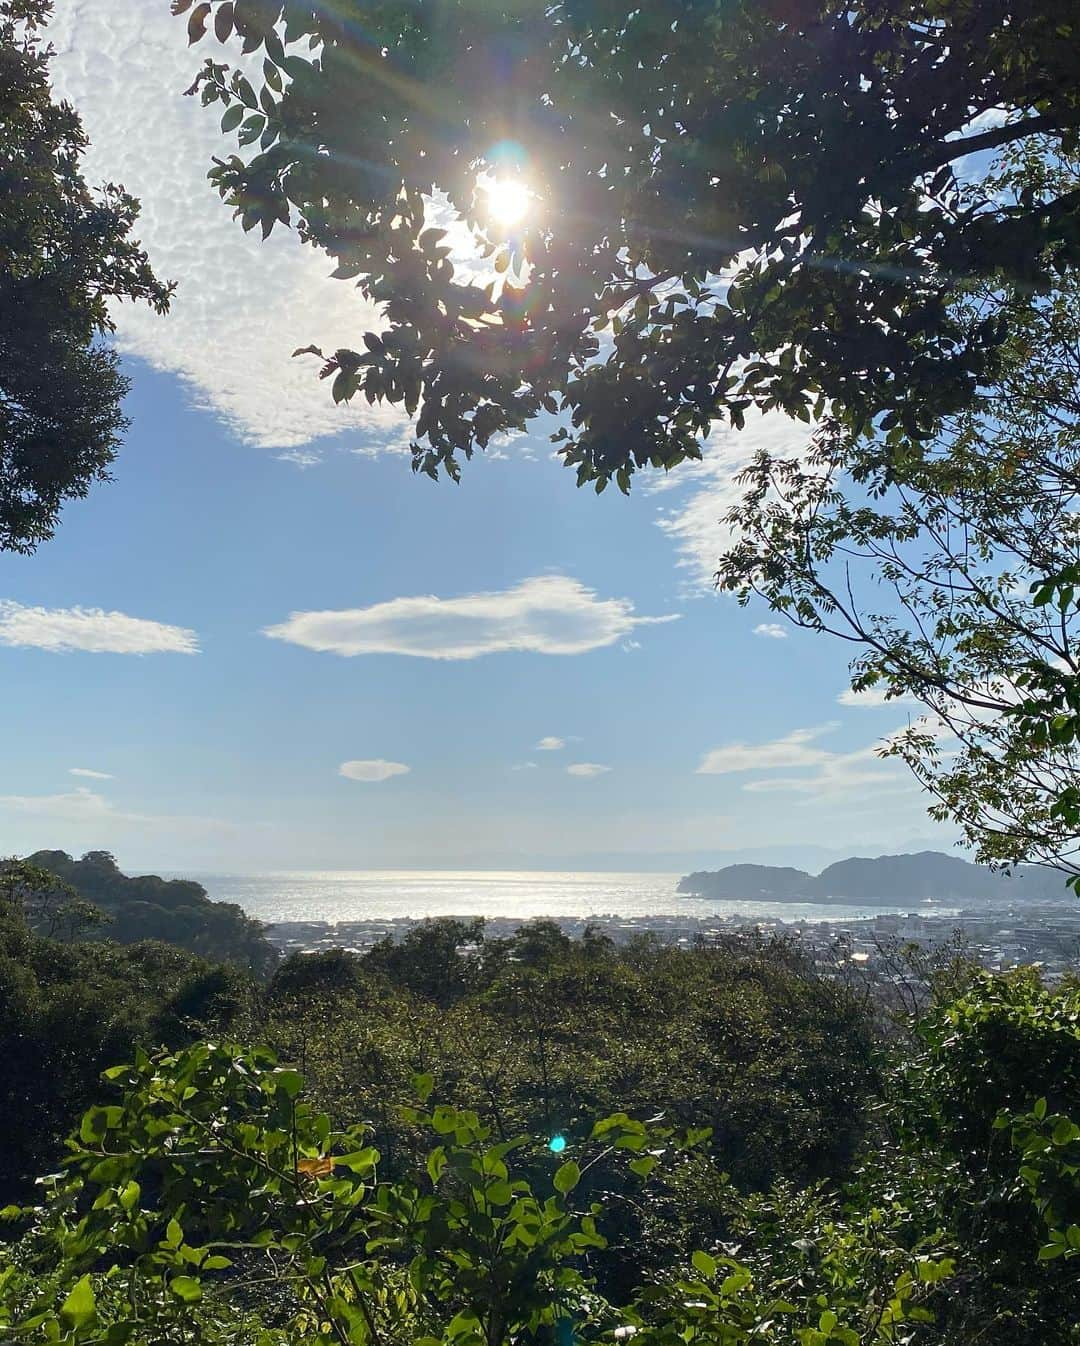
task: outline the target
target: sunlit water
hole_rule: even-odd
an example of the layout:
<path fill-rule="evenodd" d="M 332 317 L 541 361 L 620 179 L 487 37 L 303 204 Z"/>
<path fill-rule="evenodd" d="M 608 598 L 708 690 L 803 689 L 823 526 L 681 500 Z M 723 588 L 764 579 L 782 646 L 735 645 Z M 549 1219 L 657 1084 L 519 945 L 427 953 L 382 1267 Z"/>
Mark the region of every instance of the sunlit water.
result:
<path fill-rule="evenodd" d="M 684 898 L 675 892 L 679 874 L 636 873 L 445 871 L 312 871 L 257 875 L 191 874 L 214 898 L 238 903 L 249 914 L 267 922 L 388 920 L 442 916 L 557 917 L 682 915 L 696 917 L 723 915 L 791 921 L 841 921 L 888 912 L 919 911 L 947 916 L 956 910 L 921 902 L 847 905 Z"/>

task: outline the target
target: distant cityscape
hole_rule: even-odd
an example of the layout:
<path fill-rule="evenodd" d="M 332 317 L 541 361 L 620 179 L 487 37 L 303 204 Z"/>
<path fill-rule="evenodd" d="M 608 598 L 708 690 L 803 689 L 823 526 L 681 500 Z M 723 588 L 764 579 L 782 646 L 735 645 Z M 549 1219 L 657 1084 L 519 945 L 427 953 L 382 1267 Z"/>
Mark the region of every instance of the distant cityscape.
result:
<path fill-rule="evenodd" d="M 828 866 L 817 877 L 793 868 L 743 864 L 684 876 L 676 889 L 686 899 L 685 910 L 676 913 L 568 915 L 550 917 L 571 937 L 580 937 L 588 927 L 598 928 L 618 945 L 646 936 L 671 945 L 718 942 L 741 932 L 794 936 L 804 942 L 820 960 L 836 967 L 838 959 L 886 977 L 897 945 L 914 944 L 927 951 L 959 944 L 967 956 L 991 971 L 1035 963 L 1051 981 L 1080 970 L 1080 899 L 1068 893 L 1061 873 L 1028 866 L 1006 876 L 938 851 L 906 855 L 848 859 Z M 267 938 L 285 954 L 343 947 L 360 953 L 383 939 L 400 939 L 420 918 L 373 918 L 368 919 L 284 921 L 270 925 Z M 770 916 L 770 904 L 799 904 L 890 905 L 893 910 L 837 919 Z M 694 914 L 699 898 L 729 899 L 761 905 L 754 914 Z M 502 914 L 485 920 L 485 934 L 498 939 L 512 935 L 527 918 Z M 909 901 L 911 911 L 895 911 Z"/>

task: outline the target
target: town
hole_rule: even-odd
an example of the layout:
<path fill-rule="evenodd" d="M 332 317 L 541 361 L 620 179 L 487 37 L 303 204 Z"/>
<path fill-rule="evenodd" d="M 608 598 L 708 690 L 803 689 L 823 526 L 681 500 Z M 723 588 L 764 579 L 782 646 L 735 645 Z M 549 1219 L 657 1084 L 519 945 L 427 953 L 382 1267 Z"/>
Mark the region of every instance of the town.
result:
<path fill-rule="evenodd" d="M 590 926 L 621 946 L 642 938 L 682 946 L 713 943 L 754 934 L 790 937 L 805 942 L 818 961 L 834 964 L 838 958 L 870 971 L 884 970 L 892 950 L 909 943 L 929 952 L 953 946 L 991 972 L 1022 965 L 1038 965 L 1046 979 L 1053 981 L 1080 969 L 1080 901 L 967 908 L 948 916 L 916 911 L 904 914 L 882 913 L 862 919 L 787 921 L 765 915 L 750 920 L 739 916 L 676 914 L 629 916 L 609 914 L 552 918 L 571 938 L 579 938 Z M 371 919 L 331 923 L 323 921 L 283 922 L 268 927 L 267 936 L 284 954 L 340 948 L 360 953 L 386 938 L 397 940 L 420 921 L 412 919 Z M 504 938 L 514 933 L 523 922 L 519 917 L 488 918 L 483 929 L 489 938 Z M 463 945 L 463 956 L 472 951 Z"/>

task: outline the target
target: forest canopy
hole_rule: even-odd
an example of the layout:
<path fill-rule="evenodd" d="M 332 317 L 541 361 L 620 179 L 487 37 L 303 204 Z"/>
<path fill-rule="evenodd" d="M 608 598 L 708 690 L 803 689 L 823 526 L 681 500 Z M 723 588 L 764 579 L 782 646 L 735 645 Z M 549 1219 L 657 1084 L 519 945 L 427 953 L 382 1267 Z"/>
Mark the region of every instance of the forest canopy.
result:
<path fill-rule="evenodd" d="M 111 853 L 92 850 L 77 860 L 63 851 L 39 851 L 21 861 L 0 861 L 0 894 L 8 886 L 12 903 L 22 898 L 31 927 L 44 934 L 56 933 L 36 915 L 36 904 L 30 886 L 42 887 L 39 877 L 28 884 L 25 875 L 28 869 L 54 878 L 71 895 L 96 911 L 78 927 L 82 938 L 103 930 L 109 939 L 125 944 L 158 939 L 209 958 L 230 960 L 261 973 L 273 968 L 278 956 L 265 937 L 263 924 L 247 916 L 237 904 L 213 901 L 201 885 L 190 880 L 163 879 L 155 875 L 127 876 L 120 871 Z"/>
<path fill-rule="evenodd" d="M 162 984 L 183 970 L 142 945 L 122 953 L 144 988 L 135 1048 L 96 1085 L 83 1076 L 85 1113 L 69 1113 L 65 1159 L 32 1200 L 0 1209 L 0 1328 L 16 1340 L 54 1340 L 73 1346 L 188 1339 L 231 1346 L 369 1346 L 369 1342 L 491 1346 L 510 1341 L 620 1343 L 634 1326 L 645 1342 L 770 1346 L 971 1346 L 991 1338 L 1017 1346 L 1073 1342 L 1080 1311 L 1077 1145 L 1080 1089 L 1076 987 L 1044 988 L 1030 970 L 993 978 L 961 963 L 940 966 L 930 1003 L 916 1019 L 879 1020 L 859 994 L 814 970 L 794 947 L 743 938 L 695 951 L 568 940 L 548 922 L 533 922 L 510 941 L 479 941 L 480 956 L 449 960 L 463 924 L 433 921 L 398 946 L 291 957 L 261 994 L 193 966 L 182 997 Z M 62 960 L 54 973 L 42 940 L 31 960 L 58 1039 L 86 964 Z M 56 1074 L 25 1073 L 30 1106 Z M 53 1100 L 52 1124 L 80 1101 L 74 1092 Z M 42 1160 L 60 1140 L 32 1131 Z M 273 1044 L 255 1049 L 231 1045 L 232 1036 Z"/>

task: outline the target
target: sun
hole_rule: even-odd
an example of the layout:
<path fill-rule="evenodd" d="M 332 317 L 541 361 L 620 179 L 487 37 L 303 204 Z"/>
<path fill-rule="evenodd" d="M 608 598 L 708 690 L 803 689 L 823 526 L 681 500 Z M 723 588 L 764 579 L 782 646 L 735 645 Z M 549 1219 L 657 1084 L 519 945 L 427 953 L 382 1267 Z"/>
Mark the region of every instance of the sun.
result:
<path fill-rule="evenodd" d="M 484 194 L 487 210 L 497 224 L 508 227 L 518 224 L 528 215 L 532 204 L 531 192 L 520 178 L 485 175 L 478 183 Z"/>

